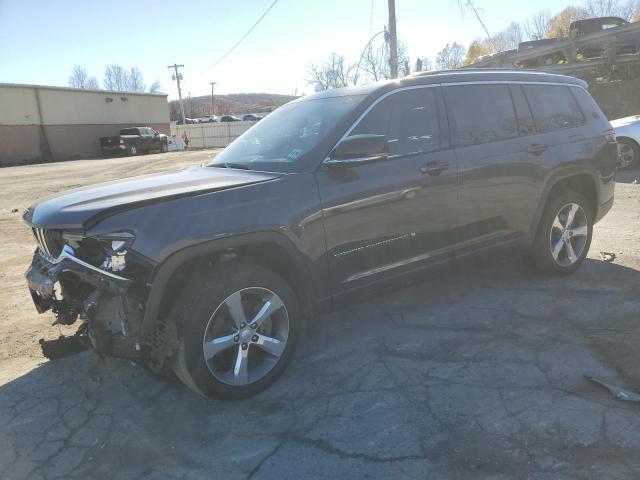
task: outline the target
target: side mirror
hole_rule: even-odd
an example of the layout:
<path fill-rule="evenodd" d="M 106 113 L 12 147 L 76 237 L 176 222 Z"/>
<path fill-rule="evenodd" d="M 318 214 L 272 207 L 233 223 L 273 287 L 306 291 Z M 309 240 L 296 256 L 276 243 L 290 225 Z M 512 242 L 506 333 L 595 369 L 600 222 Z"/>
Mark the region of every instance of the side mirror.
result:
<path fill-rule="evenodd" d="M 329 166 L 346 166 L 354 164 L 368 163 L 388 159 L 388 143 L 385 135 L 362 134 L 350 136 L 345 138 L 339 142 L 324 163 Z"/>

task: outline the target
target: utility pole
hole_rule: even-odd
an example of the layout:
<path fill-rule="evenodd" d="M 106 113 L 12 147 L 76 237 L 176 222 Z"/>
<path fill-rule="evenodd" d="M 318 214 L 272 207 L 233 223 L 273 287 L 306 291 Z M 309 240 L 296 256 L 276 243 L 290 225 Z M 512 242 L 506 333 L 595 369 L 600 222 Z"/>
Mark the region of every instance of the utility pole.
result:
<path fill-rule="evenodd" d="M 391 74 L 391 78 L 395 79 L 398 78 L 398 69 L 397 46 L 396 24 L 395 9 L 395 0 L 388 0 L 389 28 L 389 38 L 390 54 L 389 59 Z"/>
<path fill-rule="evenodd" d="M 177 81 L 177 86 L 179 98 L 179 102 L 182 120 L 182 124 L 184 125 L 186 124 L 184 108 L 182 98 L 180 80 L 184 79 L 181 73 L 179 73 L 178 68 L 184 67 L 184 65 L 173 64 L 175 65 L 168 66 L 169 69 L 174 69 L 175 73 L 172 76 L 172 80 Z"/>
<path fill-rule="evenodd" d="M 215 115 L 214 95 L 214 86 L 218 83 L 213 81 L 208 83 L 211 85 L 211 110 L 210 114 L 212 115 L 212 120 Z"/>

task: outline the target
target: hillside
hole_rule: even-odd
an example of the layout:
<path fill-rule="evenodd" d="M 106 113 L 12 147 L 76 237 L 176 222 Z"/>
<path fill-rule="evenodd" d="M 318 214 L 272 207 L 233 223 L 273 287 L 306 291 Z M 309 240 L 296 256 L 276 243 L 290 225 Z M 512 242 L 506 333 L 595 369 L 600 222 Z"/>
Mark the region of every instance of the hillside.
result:
<path fill-rule="evenodd" d="M 257 112 L 268 112 L 296 98 L 295 96 L 265 93 L 236 93 L 238 94 L 219 95 L 215 95 L 214 101 L 216 115 L 229 114 L 237 114 Z M 185 115 L 190 118 L 196 118 L 210 113 L 211 107 L 211 96 L 198 96 L 200 97 L 183 98 Z M 170 115 L 172 120 L 176 120 L 180 117 L 178 100 L 169 101 L 170 109 Z"/>

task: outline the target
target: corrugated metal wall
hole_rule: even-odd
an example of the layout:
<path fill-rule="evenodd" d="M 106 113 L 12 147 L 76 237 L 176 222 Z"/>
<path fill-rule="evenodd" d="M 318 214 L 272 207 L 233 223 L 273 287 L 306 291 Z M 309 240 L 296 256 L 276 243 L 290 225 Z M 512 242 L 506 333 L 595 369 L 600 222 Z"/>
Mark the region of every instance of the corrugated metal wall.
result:
<path fill-rule="evenodd" d="M 120 92 L 96 91 L 40 86 L 0 84 L 0 166 L 84 158 L 95 158 L 100 155 L 99 137 L 116 135 L 121 128 L 132 126 L 150 126 L 164 133 L 169 133 L 169 118 L 167 98 L 164 94 L 141 94 Z"/>

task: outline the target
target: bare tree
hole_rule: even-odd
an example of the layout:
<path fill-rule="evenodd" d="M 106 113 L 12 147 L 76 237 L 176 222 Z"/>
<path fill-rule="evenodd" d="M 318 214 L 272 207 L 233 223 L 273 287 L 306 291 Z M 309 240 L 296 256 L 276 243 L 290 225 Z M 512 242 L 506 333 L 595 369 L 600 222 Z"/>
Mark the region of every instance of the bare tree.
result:
<path fill-rule="evenodd" d="M 626 20 L 631 20 L 639 6 L 639 2 L 636 0 L 588 0 L 585 4 L 585 9 L 587 13 L 588 17 L 602 17 L 613 16 L 620 17 Z"/>
<path fill-rule="evenodd" d="M 85 88 L 91 90 L 100 90 L 100 86 L 99 82 L 95 76 L 91 76 L 87 78 Z"/>
<path fill-rule="evenodd" d="M 127 86 L 126 90 L 132 92 L 144 92 L 146 88 L 144 81 L 142 72 L 136 67 L 132 67 L 126 76 L 126 82 Z"/>
<path fill-rule="evenodd" d="M 98 82 L 96 78 L 88 75 L 87 69 L 79 65 L 75 65 L 72 70 L 72 72 L 68 80 L 68 85 L 73 88 L 86 89 L 91 89 L 95 90 L 100 88 Z"/>
<path fill-rule="evenodd" d="M 344 57 L 333 52 L 329 59 L 320 65 L 313 64 L 309 65 L 307 72 L 309 76 L 307 82 L 314 86 L 315 91 L 322 91 L 330 89 L 343 87 L 349 85 L 350 81 L 350 72 L 353 68 L 347 65 Z"/>
<path fill-rule="evenodd" d="M 524 24 L 525 39 L 530 40 L 539 40 L 544 39 L 546 34 L 549 29 L 549 25 L 551 17 L 551 14 L 549 10 L 542 10 L 526 21 Z"/>
<path fill-rule="evenodd" d="M 436 61 L 436 70 L 447 70 L 456 69 L 462 66 L 465 55 L 465 48 L 460 44 L 456 42 L 447 45 L 437 54 Z"/>
<path fill-rule="evenodd" d="M 519 43 L 522 41 L 522 31 L 519 23 L 513 21 L 509 26 L 492 37 L 490 44 L 496 52 L 500 52 L 517 48 Z"/>
<path fill-rule="evenodd" d="M 126 71 L 123 67 L 119 65 L 111 64 L 106 67 L 104 75 L 103 84 L 105 89 L 115 91 L 127 91 L 128 83 L 128 76 Z"/>
<path fill-rule="evenodd" d="M 87 70 L 79 65 L 74 65 L 70 77 L 69 75 L 68 83 L 70 87 L 75 88 L 86 88 L 86 83 L 88 76 Z"/>
<path fill-rule="evenodd" d="M 391 72 L 389 60 L 389 49 L 386 39 L 380 46 L 376 47 L 371 44 L 368 46 L 360 62 L 360 68 L 364 75 L 354 77 L 354 83 L 368 83 L 391 78 Z M 397 41 L 397 56 L 399 65 L 403 65 L 409 60 L 407 54 L 407 47 L 402 41 Z"/>
<path fill-rule="evenodd" d="M 156 80 L 149 86 L 148 91 L 150 93 L 158 93 L 160 92 L 162 87 L 160 82 L 158 81 L 160 80 Z"/>

